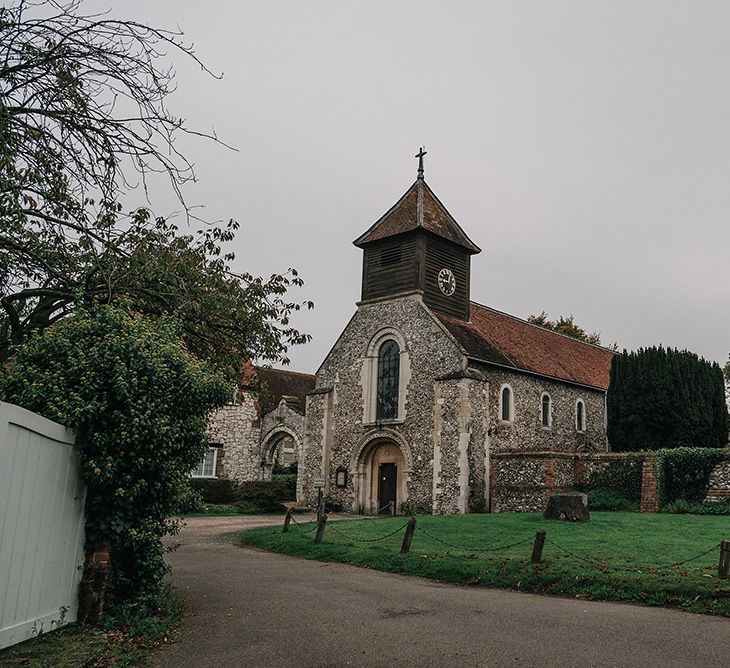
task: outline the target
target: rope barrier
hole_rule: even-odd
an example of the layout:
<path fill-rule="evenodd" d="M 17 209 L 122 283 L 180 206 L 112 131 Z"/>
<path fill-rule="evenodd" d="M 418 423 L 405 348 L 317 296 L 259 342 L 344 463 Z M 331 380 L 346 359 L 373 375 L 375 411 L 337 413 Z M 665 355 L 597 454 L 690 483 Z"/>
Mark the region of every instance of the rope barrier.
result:
<path fill-rule="evenodd" d="M 446 541 L 431 533 L 419 526 L 417 530 L 434 540 L 454 549 L 466 551 L 494 552 L 518 546 L 535 540 L 533 536 L 508 544 L 484 548 L 454 544 Z"/>
<path fill-rule="evenodd" d="M 546 537 L 545 541 L 568 555 L 578 560 L 615 571 L 625 572 L 646 571 L 656 571 L 675 568 L 696 560 L 719 548 L 720 544 L 718 543 L 699 553 L 686 559 L 670 563 L 658 565 L 615 566 L 613 566 L 601 561 L 596 558 L 588 558 L 574 553 Z"/>
<path fill-rule="evenodd" d="M 328 521 L 327 523 L 332 530 L 351 541 L 356 542 L 368 543 L 369 542 L 375 542 L 389 538 L 403 531 L 408 525 L 407 523 L 389 533 L 379 537 L 366 539 L 353 537 L 340 530 Z"/>

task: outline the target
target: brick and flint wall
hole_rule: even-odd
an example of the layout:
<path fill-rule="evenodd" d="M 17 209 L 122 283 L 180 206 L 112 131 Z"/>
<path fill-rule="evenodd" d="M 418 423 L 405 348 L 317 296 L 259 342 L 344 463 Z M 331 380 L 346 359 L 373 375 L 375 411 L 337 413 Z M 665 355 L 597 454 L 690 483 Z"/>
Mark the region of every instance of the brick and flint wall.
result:
<path fill-rule="evenodd" d="M 635 458 L 644 459 L 646 455 L 630 453 L 576 453 L 551 451 L 541 452 L 502 451 L 492 454 L 490 479 L 492 512 L 516 511 L 523 512 L 544 512 L 551 494 L 569 491 L 574 488 L 588 485 L 592 474 L 607 466 L 610 461 L 618 459 Z"/>
<path fill-rule="evenodd" d="M 661 481 L 654 453 L 609 453 L 526 452 L 505 451 L 492 454 L 490 479 L 492 512 L 518 511 L 523 512 L 543 512 L 551 495 L 588 485 L 593 474 L 598 473 L 612 461 L 633 459 L 642 461 L 642 486 L 640 504 L 640 512 L 658 512 L 660 505 L 660 491 Z M 730 498 L 730 451 L 725 460 L 716 465 L 711 472 L 705 504 Z"/>

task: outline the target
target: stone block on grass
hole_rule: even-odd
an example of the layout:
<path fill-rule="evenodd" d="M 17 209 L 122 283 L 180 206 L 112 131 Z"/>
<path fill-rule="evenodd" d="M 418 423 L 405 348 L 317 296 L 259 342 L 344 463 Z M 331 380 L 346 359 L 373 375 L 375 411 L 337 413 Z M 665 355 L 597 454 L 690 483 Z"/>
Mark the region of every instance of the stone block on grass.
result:
<path fill-rule="evenodd" d="M 588 506 L 588 498 L 586 494 L 577 492 L 571 492 L 567 493 L 560 493 L 551 495 L 546 509 L 544 513 L 544 519 L 550 519 L 568 521 L 588 521 L 590 518 Z"/>

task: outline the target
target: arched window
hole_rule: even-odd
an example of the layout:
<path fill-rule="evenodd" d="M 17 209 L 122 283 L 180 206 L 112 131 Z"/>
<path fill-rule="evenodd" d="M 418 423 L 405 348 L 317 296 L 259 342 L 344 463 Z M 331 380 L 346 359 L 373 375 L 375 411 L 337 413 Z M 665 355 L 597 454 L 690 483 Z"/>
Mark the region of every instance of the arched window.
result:
<path fill-rule="evenodd" d="M 511 422 L 513 418 L 513 396 L 511 387 L 507 385 L 502 387 L 500 398 L 500 405 L 501 403 L 500 414 L 501 420 L 507 422 Z"/>
<path fill-rule="evenodd" d="M 398 419 L 399 382 L 400 362 L 400 349 L 396 341 L 388 339 L 380 347 L 378 354 L 376 420 Z"/>
<path fill-rule="evenodd" d="M 576 404 L 576 427 L 577 431 L 581 432 L 585 431 L 585 408 L 584 404 L 582 400 L 578 400 Z"/>
<path fill-rule="evenodd" d="M 549 394 L 543 394 L 541 402 L 541 421 L 543 427 L 551 427 L 551 400 Z"/>

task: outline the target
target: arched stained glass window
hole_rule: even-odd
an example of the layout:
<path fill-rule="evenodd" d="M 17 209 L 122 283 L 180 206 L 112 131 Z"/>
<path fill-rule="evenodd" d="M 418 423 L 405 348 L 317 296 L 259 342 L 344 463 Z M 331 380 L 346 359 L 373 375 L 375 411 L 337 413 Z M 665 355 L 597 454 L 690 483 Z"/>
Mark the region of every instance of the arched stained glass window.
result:
<path fill-rule="evenodd" d="M 505 387 L 502 389 L 501 400 L 501 419 L 504 421 L 511 421 L 512 419 L 511 409 L 512 403 L 512 392 L 509 387 Z"/>
<path fill-rule="evenodd" d="M 396 419 L 398 415 L 400 348 L 394 340 L 387 340 L 380 347 L 378 357 L 377 396 L 376 416 L 377 420 L 388 419 Z"/>
<path fill-rule="evenodd" d="M 584 406 L 583 401 L 579 400 L 576 405 L 576 426 L 578 431 L 585 431 L 585 410 Z"/>
<path fill-rule="evenodd" d="M 551 424 L 551 403 L 550 396 L 545 393 L 542 397 L 542 407 L 541 411 L 542 419 L 542 425 L 545 427 L 549 427 Z"/>

